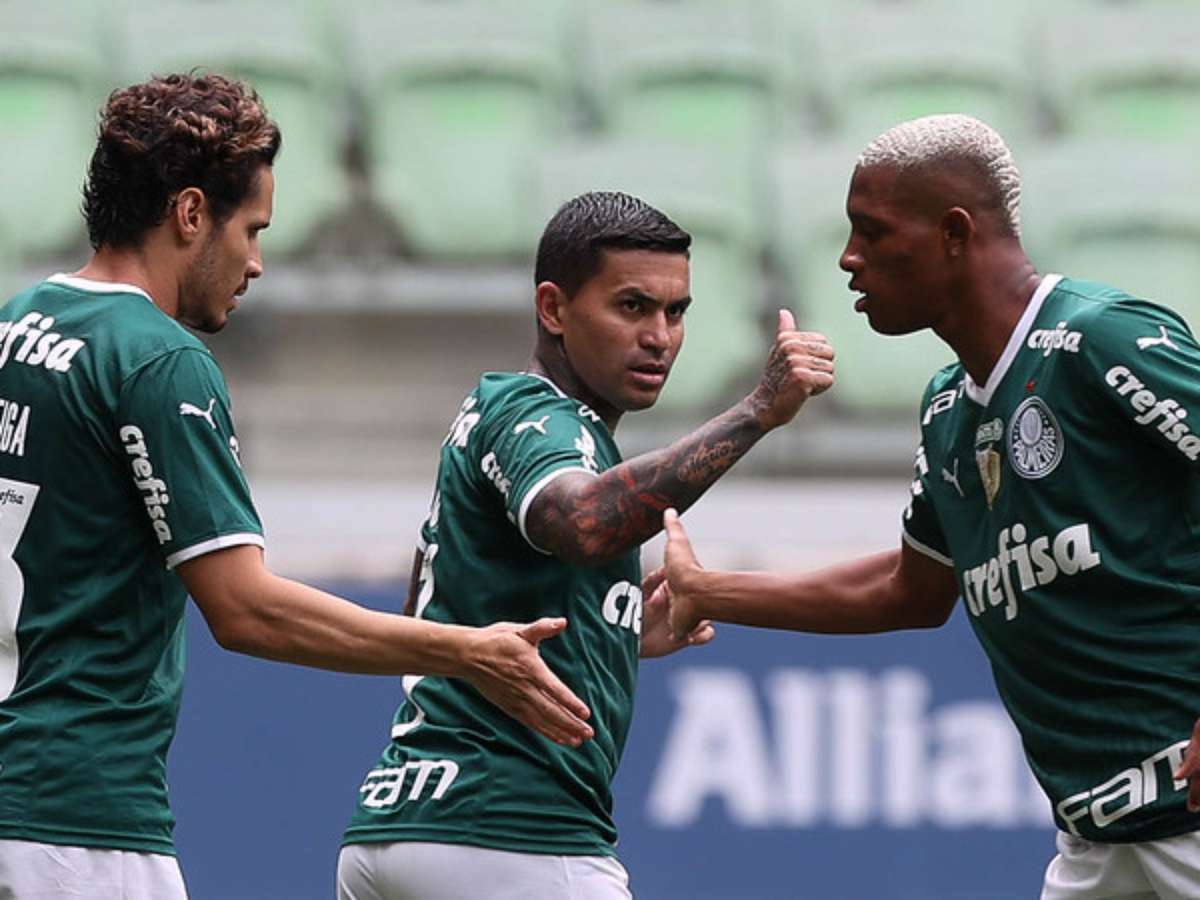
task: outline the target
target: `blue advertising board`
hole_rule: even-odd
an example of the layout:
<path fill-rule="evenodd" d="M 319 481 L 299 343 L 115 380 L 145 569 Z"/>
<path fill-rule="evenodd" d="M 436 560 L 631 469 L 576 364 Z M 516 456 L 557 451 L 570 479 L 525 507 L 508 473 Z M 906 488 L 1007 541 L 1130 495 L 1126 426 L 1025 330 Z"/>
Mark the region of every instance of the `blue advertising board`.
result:
<path fill-rule="evenodd" d="M 635 721 L 614 792 L 621 838 L 618 850 L 639 900 L 923 900 L 949 898 L 988 900 L 1035 897 L 1054 844 L 1047 803 L 1029 774 L 1015 734 L 996 698 L 987 664 L 960 612 L 937 631 L 863 637 L 815 637 L 722 626 L 714 644 L 643 664 Z M 332 897 L 337 845 L 362 779 L 382 748 L 400 691 L 399 679 L 332 675 L 235 656 L 216 647 L 195 610 L 188 612 L 191 653 L 183 713 L 169 771 L 182 863 L 194 900 L 302 900 Z M 369 605 L 396 610 L 401 598 L 395 591 L 341 585 L 337 589 Z"/>

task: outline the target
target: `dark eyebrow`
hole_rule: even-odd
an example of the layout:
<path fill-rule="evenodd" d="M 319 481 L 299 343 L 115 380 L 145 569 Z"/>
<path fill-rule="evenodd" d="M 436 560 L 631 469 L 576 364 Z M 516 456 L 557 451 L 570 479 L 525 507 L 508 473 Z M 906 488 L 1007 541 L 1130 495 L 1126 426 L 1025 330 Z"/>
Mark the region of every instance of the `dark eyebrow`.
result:
<path fill-rule="evenodd" d="M 692 298 L 689 294 L 681 298 L 664 301 L 631 287 L 617 292 L 615 299 L 619 301 L 634 299 L 642 302 L 665 306 L 673 306 L 681 303 L 688 304 L 692 303 Z"/>

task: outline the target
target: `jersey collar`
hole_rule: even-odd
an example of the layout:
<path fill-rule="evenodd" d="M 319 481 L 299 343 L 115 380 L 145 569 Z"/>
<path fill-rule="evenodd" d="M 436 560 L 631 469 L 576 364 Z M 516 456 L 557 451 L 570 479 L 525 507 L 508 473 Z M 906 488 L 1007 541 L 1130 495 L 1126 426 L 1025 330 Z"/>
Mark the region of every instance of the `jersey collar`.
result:
<path fill-rule="evenodd" d="M 1043 277 L 1013 331 L 1000 358 L 989 375 L 985 385 L 981 387 L 974 382 L 969 373 L 964 373 L 964 388 L 967 396 L 981 406 L 986 406 L 990 401 L 995 391 L 1007 373 L 1034 323 L 1046 298 L 1064 276 L 1057 274 L 1048 274 Z"/>
<path fill-rule="evenodd" d="M 520 374 L 537 379 L 548 385 L 557 393 L 559 397 L 566 399 L 571 399 L 552 380 L 540 374 L 528 371 L 523 371 Z"/>
<path fill-rule="evenodd" d="M 46 278 L 47 282 L 71 287 L 75 289 L 93 293 L 130 293 L 140 295 L 153 304 L 153 300 L 146 291 L 136 286 L 124 283 L 100 281 L 62 273 L 57 273 Z"/>

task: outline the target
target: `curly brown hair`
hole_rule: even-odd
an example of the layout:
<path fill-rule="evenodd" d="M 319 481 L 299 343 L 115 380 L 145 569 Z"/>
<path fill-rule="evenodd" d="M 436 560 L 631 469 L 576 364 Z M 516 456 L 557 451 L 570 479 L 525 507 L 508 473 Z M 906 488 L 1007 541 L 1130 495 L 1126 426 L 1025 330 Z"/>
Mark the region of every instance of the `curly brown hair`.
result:
<path fill-rule="evenodd" d="M 83 208 L 92 248 L 136 245 L 147 231 L 164 221 L 175 194 L 189 186 L 203 190 L 218 224 L 228 218 L 254 188 L 261 165 L 272 165 L 281 145 L 281 134 L 255 91 L 242 82 L 219 75 L 194 73 L 162 76 L 112 92 L 101 112 L 97 145 L 92 157 L 84 190 Z"/>

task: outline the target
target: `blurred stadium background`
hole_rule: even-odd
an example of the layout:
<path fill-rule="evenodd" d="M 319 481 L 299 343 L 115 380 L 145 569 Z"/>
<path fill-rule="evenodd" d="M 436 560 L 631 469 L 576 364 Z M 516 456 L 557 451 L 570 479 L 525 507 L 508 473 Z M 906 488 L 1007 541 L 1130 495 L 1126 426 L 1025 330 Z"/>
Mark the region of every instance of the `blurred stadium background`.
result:
<path fill-rule="evenodd" d="M 157 73 L 199 66 L 248 78 L 284 129 L 273 226 L 264 236 L 266 276 L 253 286 L 230 329 L 210 341 L 229 378 L 248 472 L 268 530 L 268 560 L 278 572 L 323 583 L 373 605 L 398 608 L 443 431 L 480 370 L 522 368 L 532 339 L 531 258 L 541 226 L 561 201 L 585 189 L 624 188 L 660 206 L 696 236 L 687 346 L 657 409 L 626 419 L 618 436 L 627 455 L 664 443 L 752 386 L 781 304 L 839 349 L 838 387 L 757 449 L 687 517 L 704 561 L 727 566 L 806 567 L 895 544 L 915 435 L 915 407 L 928 375 L 950 356 L 931 335 L 884 340 L 857 318 L 836 261 L 846 233 L 842 202 L 855 157 L 866 141 L 901 118 L 954 110 L 984 117 L 1007 136 L 1025 177 L 1025 243 L 1039 268 L 1109 281 L 1174 306 L 1195 322 L 1200 294 L 1200 6 L 1193 0 L 751 0 L 738 4 L 707 0 L 0 0 L 0 285 L 6 292 L 82 263 L 88 250 L 78 205 L 98 107 L 110 89 Z M 640 898 L 970 898 L 1033 897 L 1052 847 L 1045 804 L 1031 790 L 977 648 L 957 615 L 948 633 L 840 641 L 726 631 L 711 652 L 646 666 L 636 728 L 617 790 L 624 858 Z M 359 781 L 384 739 L 398 683 L 301 672 L 223 655 L 194 620 L 192 672 L 172 773 L 185 869 L 196 898 L 328 897 L 336 843 Z"/>

